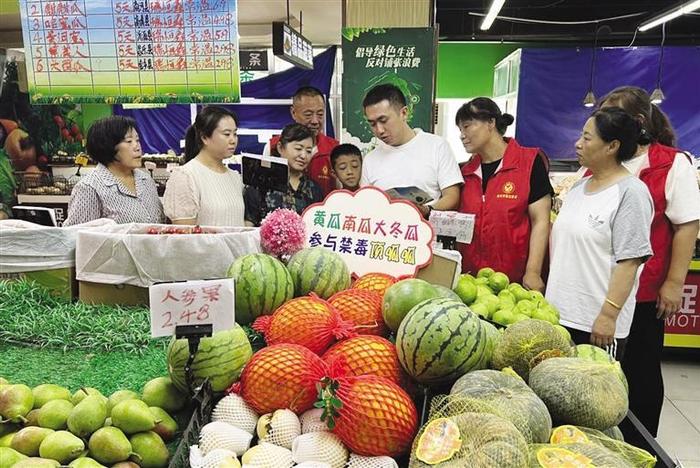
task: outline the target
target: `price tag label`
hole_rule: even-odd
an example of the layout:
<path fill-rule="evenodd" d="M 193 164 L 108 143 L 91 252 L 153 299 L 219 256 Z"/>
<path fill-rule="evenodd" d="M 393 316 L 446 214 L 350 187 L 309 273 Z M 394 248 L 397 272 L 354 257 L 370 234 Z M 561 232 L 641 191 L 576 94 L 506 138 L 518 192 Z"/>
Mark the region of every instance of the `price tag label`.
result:
<path fill-rule="evenodd" d="M 452 211 L 439 211 L 433 210 L 430 216 L 430 220 L 438 236 L 455 237 L 457 242 L 469 244 L 473 238 L 475 219 L 475 214 L 470 214 L 460 213 Z"/>
<path fill-rule="evenodd" d="M 235 292 L 234 281 L 231 277 L 225 279 L 192 281 L 171 283 L 163 283 L 151 286 L 149 290 L 151 323 L 151 337 L 172 336 L 177 325 L 212 324 L 214 332 L 230 329 L 234 326 L 235 318 Z"/>
<path fill-rule="evenodd" d="M 75 164 L 78 165 L 83 166 L 83 167 L 88 165 L 89 159 L 88 157 L 83 154 L 80 154 L 75 157 Z"/>

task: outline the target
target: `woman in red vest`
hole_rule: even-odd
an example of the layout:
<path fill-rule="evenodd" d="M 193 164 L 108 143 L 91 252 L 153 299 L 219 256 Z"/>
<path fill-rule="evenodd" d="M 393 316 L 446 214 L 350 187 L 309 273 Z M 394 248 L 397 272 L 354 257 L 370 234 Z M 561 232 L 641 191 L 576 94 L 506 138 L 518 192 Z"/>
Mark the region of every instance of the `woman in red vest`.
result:
<path fill-rule="evenodd" d="M 504 138 L 505 129 L 515 120 L 512 115 L 502 113 L 496 103 L 489 98 L 479 97 L 463 105 L 457 112 L 456 123 L 460 130 L 462 142 L 467 152 L 472 153 L 471 159 L 461 168 L 464 184 L 461 194 L 459 212 L 475 215 L 474 233 L 471 244 L 459 244 L 462 257 L 462 271 L 476 274 L 480 268 L 489 267 L 507 274 L 511 282 L 519 282 L 531 290 L 543 291 L 542 268 L 548 243 L 552 189 L 548 176 L 547 158 L 540 149 L 523 147 L 514 138 Z"/>
<path fill-rule="evenodd" d="M 664 395 L 663 382 L 660 363 L 663 346 L 665 320 L 680 310 L 682 291 L 698 232 L 698 220 L 700 216 L 700 194 L 695 170 L 688 155 L 675 148 L 675 135 L 667 117 L 657 106 L 651 103 L 649 95 L 639 87 L 622 87 L 614 90 L 602 99 L 601 107 L 619 106 L 640 122 L 647 138 L 638 146 L 635 156 L 623 165 L 646 184 L 651 194 L 655 211 L 651 228 L 651 240 L 653 256 L 645 265 L 641 275 L 634 316 L 622 363 L 630 387 L 630 408 L 652 435 L 656 436 Z"/>

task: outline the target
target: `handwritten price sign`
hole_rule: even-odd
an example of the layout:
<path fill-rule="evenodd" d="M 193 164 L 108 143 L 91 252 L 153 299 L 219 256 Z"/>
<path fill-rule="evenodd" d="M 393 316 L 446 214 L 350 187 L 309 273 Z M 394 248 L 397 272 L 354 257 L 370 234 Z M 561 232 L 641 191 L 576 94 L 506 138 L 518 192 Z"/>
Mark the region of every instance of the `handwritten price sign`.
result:
<path fill-rule="evenodd" d="M 232 328 L 234 324 L 235 289 L 233 278 L 193 281 L 171 283 L 164 283 L 151 286 L 149 290 L 151 319 L 151 336 L 156 337 L 173 335 L 177 325 L 212 324 L 214 332 Z"/>

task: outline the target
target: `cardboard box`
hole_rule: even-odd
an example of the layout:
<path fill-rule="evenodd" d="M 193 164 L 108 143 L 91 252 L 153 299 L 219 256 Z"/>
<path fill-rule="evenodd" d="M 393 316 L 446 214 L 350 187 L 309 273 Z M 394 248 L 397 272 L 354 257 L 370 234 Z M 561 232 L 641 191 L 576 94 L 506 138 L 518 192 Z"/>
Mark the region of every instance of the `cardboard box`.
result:
<path fill-rule="evenodd" d="M 131 285 L 117 284 L 107 284 L 79 281 L 79 300 L 84 303 L 93 304 L 122 305 L 135 305 L 149 307 L 149 289 Z"/>
<path fill-rule="evenodd" d="M 52 294 L 69 301 L 78 298 L 78 283 L 76 280 L 74 267 L 61 268 L 26 272 L 0 273 L 0 280 L 12 280 L 25 279 L 33 281 L 51 292 Z"/>
<path fill-rule="evenodd" d="M 434 250 L 431 263 L 417 271 L 416 277 L 432 284 L 436 284 L 444 286 L 451 289 L 455 286 L 461 272 L 461 255 L 455 251 L 446 251 Z"/>

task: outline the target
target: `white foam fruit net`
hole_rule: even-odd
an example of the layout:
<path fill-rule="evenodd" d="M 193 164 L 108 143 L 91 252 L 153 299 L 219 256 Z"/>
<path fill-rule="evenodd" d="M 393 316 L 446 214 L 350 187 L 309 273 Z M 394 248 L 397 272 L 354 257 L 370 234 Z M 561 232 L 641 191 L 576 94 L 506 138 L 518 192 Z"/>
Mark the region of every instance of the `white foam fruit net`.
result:
<path fill-rule="evenodd" d="M 252 434 L 255 434 L 256 425 L 258 420 L 258 416 L 254 410 L 244 401 L 242 397 L 236 394 L 230 394 L 221 399 L 217 404 L 212 413 L 212 421 L 221 421 L 232 425 Z"/>
<path fill-rule="evenodd" d="M 200 431 L 199 448 L 205 457 L 214 449 L 225 449 L 230 450 L 240 456 L 249 448 L 252 437 L 250 433 L 224 422 L 218 421 L 206 424 Z"/>
<path fill-rule="evenodd" d="M 292 443 L 301 433 L 301 425 L 299 420 L 295 413 L 288 409 L 277 410 L 273 413 L 261 416 L 258 421 L 257 428 L 258 437 L 261 442 L 267 442 L 288 449 L 292 449 Z"/>
<path fill-rule="evenodd" d="M 291 450 L 286 449 L 266 442 L 263 442 L 251 448 L 243 455 L 241 460 L 243 468 L 290 468 L 294 466 Z"/>
<path fill-rule="evenodd" d="M 298 436 L 294 441 L 292 445 L 292 452 L 294 461 L 298 463 L 307 462 L 321 462 L 329 464 L 333 468 L 344 468 L 348 460 L 349 454 L 347 449 L 336 435 L 329 432 L 315 432 Z"/>
<path fill-rule="evenodd" d="M 386 456 L 370 457 L 366 456 L 362 456 L 355 454 L 351 454 L 346 468 L 399 468 L 397 462 L 393 458 Z"/>
<path fill-rule="evenodd" d="M 321 420 L 321 416 L 323 411 L 322 409 L 315 408 L 305 412 L 300 416 L 301 428 L 301 433 L 304 434 L 308 433 L 315 432 L 329 431 L 327 424 Z"/>

